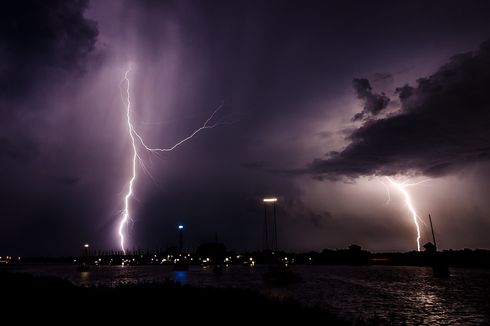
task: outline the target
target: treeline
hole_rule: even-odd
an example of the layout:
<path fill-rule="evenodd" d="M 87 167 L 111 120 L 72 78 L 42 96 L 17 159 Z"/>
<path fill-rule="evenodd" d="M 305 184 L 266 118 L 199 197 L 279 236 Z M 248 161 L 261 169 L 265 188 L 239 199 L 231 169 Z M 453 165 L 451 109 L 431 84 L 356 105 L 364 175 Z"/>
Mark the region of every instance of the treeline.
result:
<path fill-rule="evenodd" d="M 357 246 L 355 247 L 351 246 L 351 248 L 335 250 L 325 249 L 320 252 L 315 252 L 303 253 L 295 255 L 295 262 L 299 264 L 343 265 L 389 265 L 422 266 L 431 266 L 435 255 L 442 261 L 450 267 L 463 267 L 490 268 L 490 250 L 478 249 L 446 250 L 435 253 L 432 252 L 420 251 L 385 253 L 373 253 L 363 250 Z"/>

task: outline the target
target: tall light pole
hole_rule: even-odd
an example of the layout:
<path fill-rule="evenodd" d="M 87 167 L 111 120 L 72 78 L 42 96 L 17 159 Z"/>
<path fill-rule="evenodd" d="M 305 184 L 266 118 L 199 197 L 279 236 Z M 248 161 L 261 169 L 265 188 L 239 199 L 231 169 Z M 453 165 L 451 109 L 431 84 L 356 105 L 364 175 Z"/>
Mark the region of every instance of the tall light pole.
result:
<path fill-rule="evenodd" d="M 179 248 L 181 254 L 183 250 L 183 234 L 184 226 L 181 224 L 178 225 L 179 235 Z"/>
<path fill-rule="evenodd" d="M 85 246 L 84 247 L 85 255 L 87 258 L 88 260 L 89 252 L 89 244 L 87 243 L 83 245 Z"/>
<path fill-rule="evenodd" d="M 273 197 L 271 198 L 265 198 L 263 199 L 264 207 L 264 220 L 265 242 L 265 250 L 267 250 L 271 249 L 272 251 L 276 251 L 277 249 L 277 227 L 276 210 L 276 206 L 277 198 Z M 268 231 L 269 222 L 267 216 L 267 205 L 272 203 L 273 207 L 273 218 L 272 225 L 271 244 L 271 248 L 269 248 L 269 229 Z"/>
<path fill-rule="evenodd" d="M 436 240 L 433 228 L 431 216 L 429 213 L 429 218 L 431 230 L 434 244 L 434 250 L 437 251 L 437 247 Z"/>

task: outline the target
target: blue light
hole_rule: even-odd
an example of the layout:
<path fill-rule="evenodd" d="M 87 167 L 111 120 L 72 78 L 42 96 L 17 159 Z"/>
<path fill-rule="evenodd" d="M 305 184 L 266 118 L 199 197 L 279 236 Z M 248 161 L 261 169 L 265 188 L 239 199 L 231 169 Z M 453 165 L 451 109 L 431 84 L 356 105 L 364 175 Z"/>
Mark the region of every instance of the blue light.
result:
<path fill-rule="evenodd" d="M 182 225 L 178 225 L 178 229 L 182 229 L 185 227 Z"/>
<path fill-rule="evenodd" d="M 181 284 L 185 284 L 186 282 L 187 276 L 187 272 L 183 271 L 179 271 L 175 272 L 175 281 L 176 281 Z"/>

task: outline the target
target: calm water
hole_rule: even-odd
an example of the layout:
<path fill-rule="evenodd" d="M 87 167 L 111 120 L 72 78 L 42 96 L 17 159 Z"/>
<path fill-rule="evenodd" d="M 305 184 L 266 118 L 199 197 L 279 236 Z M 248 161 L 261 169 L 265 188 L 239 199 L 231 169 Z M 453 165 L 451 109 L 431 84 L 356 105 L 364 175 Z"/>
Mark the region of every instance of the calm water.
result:
<path fill-rule="evenodd" d="M 490 324 L 490 270 L 462 269 L 451 269 L 451 276 L 448 280 L 434 279 L 430 268 L 418 267 L 371 266 L 361 267 L 337 266 L 293 266 L 292 269 L 303 277 L 304 282 L 284 287 L 272 287 L 263 282 L 262 277 L 265 268 L 261 266 L 254 267 L 232 266 L 221 275 L 214 274 L 210 268 L 194 266 L 188 271 L 175 271 L 169 266 L 111 266 L 93 267 L 90 272 L 77 272 L 74 265 L 20 265 L 4 267 L 1 269 L 13 269 L 40 275 L 52 275 L 68 279 L 77 284 L 90 285 L 94 284 L 113 285 L 122 282 L 157 281 L 171 279 L 181 283 L 202 286 L 232 287 L 256 289 L 267 295 L 282 298 L 293 298 L 307 305 L 319 305 L 350 319 L 371 317 L 375 316 L 396 323 L 403 323 L 419 325 L 477 325 Z"/>

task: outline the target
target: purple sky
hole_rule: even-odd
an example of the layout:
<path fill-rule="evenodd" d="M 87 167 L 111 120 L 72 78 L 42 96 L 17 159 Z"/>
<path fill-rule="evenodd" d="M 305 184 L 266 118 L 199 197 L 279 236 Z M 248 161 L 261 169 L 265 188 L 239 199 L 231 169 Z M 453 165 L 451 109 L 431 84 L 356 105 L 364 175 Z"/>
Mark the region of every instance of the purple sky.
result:
<path fill-rule="evenodd" d="M 204 131 L 171 153 L 142 155 L 151 177 L 139 168 L 131 206 L 132 220 L 127 230 L 128 248 L 164 248 L 178 243 L 176 224 L 185 223 L 185 247 L 193 248 L 218 236 L 231 250 L 261 250 L 263 209 L 261 198 L 272 194 L 278 197 L 279 249 L 297 251 L 343 248 L 354 242 L 372 251 L 416 250 L 415 229 L 401 194 L 391 187 L 391 200 L 387 202 L 386 175 L 398 180 L 429 181 L 407 189 L 422 220 L 422 244 L 430 240 L 426 215 L 432 215 L 440 248 L 490 248 L 490 178 L 490 42 L 490 5 L 485 1 L 98 1 L 11 1 L 0 3 L 0 254 L 78 254 L 86 241 L 96 248 L 118 248 L 117 228 L 131 171 L 131 147 L 120 90 L 124 72 L 130 63 L 134 125 L 150 146 L 167 148 L 199 127 L 221 102 L 225 103 L 216 119 L 232 123 Z"/>

